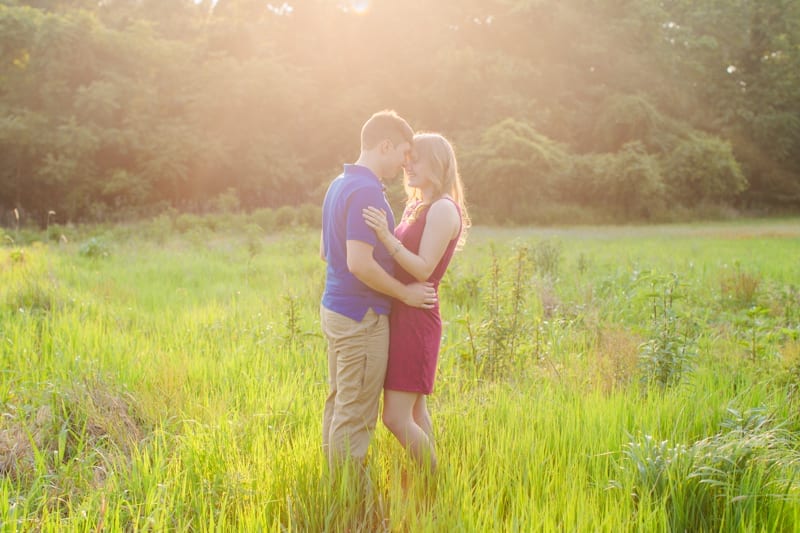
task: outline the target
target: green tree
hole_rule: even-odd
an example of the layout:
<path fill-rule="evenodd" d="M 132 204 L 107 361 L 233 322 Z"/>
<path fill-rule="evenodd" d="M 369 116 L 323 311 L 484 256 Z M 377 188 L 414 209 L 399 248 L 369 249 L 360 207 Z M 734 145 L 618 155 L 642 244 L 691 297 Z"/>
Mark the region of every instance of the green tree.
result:
<path fill-rule="evenodd" d="M 800 3 L 793 0 L 441 0 L 369 1 L 362 13 L 353 3 L 306 0 L 274 4 L 252 0 L 113 0 L 0 0 L 0 197 L 0 210 L 16 207 L 43 222 L 51 208 L 67 219 L 123 217 L 147 214 L 167 207 L 201 211 L 223 192 L 232 191 L 243 210 L 318 202 L 330 179 L 357 156 L 359 127 L 373 111 L 394 107 L 418 129 L 441 131 L 455 141 L 476 212 L 487 220 L 531 221 L 537 205 L 574 204 L 639 219 L 660 201 L 690 206 L 705 202 L 787 209 L 800 208 Z"/>
<path fill-rule="evenodd" d="M 538 207 L 554 198 L 558 183 L 568 174 L 570 162 L 567 151 L 564 147 L 542 135 L 528 124 L 511 119 L 506 119 L 486 129 L 477 147 L 467 154 L 465 165 L 467 178 L 466 183 L 480 213 L 501 221 L 528 222 L 532 220 Z"/>
<path fill-rule="evenodd" d="M 613 205 L 622 211 L 625 219 L 648 218 L 663 206 L 665 189 L 657 157 L 647 153 L 645 147 L 641 142 L 635 141 L 624 145 L 619 152 L 613 155 L 604 167 L 599 189 L 603 191 L 599 197 L 607 199 L 609 205 Z"/>
<path fill-rule="evenodd" d="M 670 191 L 670 196 L 685 205 L 694 206 L 703 203 L 721 204 L 730 203 L 747 189 L 748 183 L 734 154 L 730 143 L 713 136 L 696 133 L 678 144 L 675 150 L 666 156 L 664 163 L 664 175 Z"/>

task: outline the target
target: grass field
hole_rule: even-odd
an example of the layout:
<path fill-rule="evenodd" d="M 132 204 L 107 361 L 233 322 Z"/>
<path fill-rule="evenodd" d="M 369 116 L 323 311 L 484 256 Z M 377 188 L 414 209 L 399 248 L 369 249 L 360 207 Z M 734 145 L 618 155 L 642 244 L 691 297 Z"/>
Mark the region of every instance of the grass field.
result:
<path fill-rule="evenodd" d="M 430 399 L 441 469 L 432 483 L 412 476 L 411 487 L 401 487 L 401 471 L 411 468 L 393 437 L 380 424 L 369 455 L 373 491 L 359 495 L 328 483 L 320 447 L 321 410 L 326 392 L 326 362 L 317 317 L 324 276 L 316 230 L 264 235 L 253 229 L 179 233 L 161 219 L 159 228 L 112 228 L 48 244 L 8 244 L 0 249 L 0 519 L 4 530 L 526 531 L 797 531 L 800 520 L 800 220 L 754 221 L 668 226 L 543 229 L 474 229 L 465 250 L 457 255 L 440 291 L 445 328 L 436 390 Z"/>

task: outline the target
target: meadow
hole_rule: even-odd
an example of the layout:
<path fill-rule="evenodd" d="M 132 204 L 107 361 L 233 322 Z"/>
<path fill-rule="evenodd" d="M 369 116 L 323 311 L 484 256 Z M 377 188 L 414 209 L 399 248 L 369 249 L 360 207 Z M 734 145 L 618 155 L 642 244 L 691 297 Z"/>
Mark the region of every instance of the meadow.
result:
<path fill-rule="evenodd" d="M 445 326 L 436 390 L 430 398 L 440 468 L 432 481 L 416 476 L 396 441 L 379 422 L 368 461 L 373 490 L 359 495 L 329 481 L 320 447 L 321 412 L 327 387 L 324 342 L 318 327 L 318 305 L 325 278 L 316 230 L 299 228 L 267 235 L 256 226 L 182 229 L 164 217 L 149 225 L 87 228 L 65 240 L 51 232 L 23 243 L 9 231 L 0 253 L 0 520 L 2 530 L 137 531 L 797 531 L 800 517 L 800 219 L 756 220 L 674 225 L 547 228 L 474 228 L 465 249 L 456 256 L 440 291 Z M 410 486 L 402 485 L 403 472 L 410 473 Z"/>

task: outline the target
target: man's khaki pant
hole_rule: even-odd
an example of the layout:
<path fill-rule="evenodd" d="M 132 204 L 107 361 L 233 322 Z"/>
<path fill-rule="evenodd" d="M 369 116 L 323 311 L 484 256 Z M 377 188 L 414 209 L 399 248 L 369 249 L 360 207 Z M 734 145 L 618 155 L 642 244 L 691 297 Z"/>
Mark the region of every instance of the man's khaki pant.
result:
<path fill-rule="evenodd" d="M 379 315 L 370 308 L 362 321 L 358 322 L 321 306 L 321 322 L 323 331 L 328 341 L 329 393 L 325 404 L 323 422 L 323 448 L 332 467 L 349 455 L 356 461 L 364 461 L 376 423 L 379 410 L 379 400 L 383 385 L 387 366 L 389 339 L 388 315 Z"/>

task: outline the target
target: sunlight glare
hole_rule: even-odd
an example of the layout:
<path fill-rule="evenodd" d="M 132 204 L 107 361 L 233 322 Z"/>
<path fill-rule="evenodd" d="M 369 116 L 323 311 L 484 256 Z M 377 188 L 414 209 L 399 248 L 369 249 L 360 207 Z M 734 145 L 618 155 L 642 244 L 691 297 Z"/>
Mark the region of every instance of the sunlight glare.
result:
<path fill-rule="evenodd" d="M 351 3 L 351 8 L 354 12 L 358 14 L 362 14 L 366 13 L 369 8 L 369 0 L 351 0 L 350 5 Z"/>

